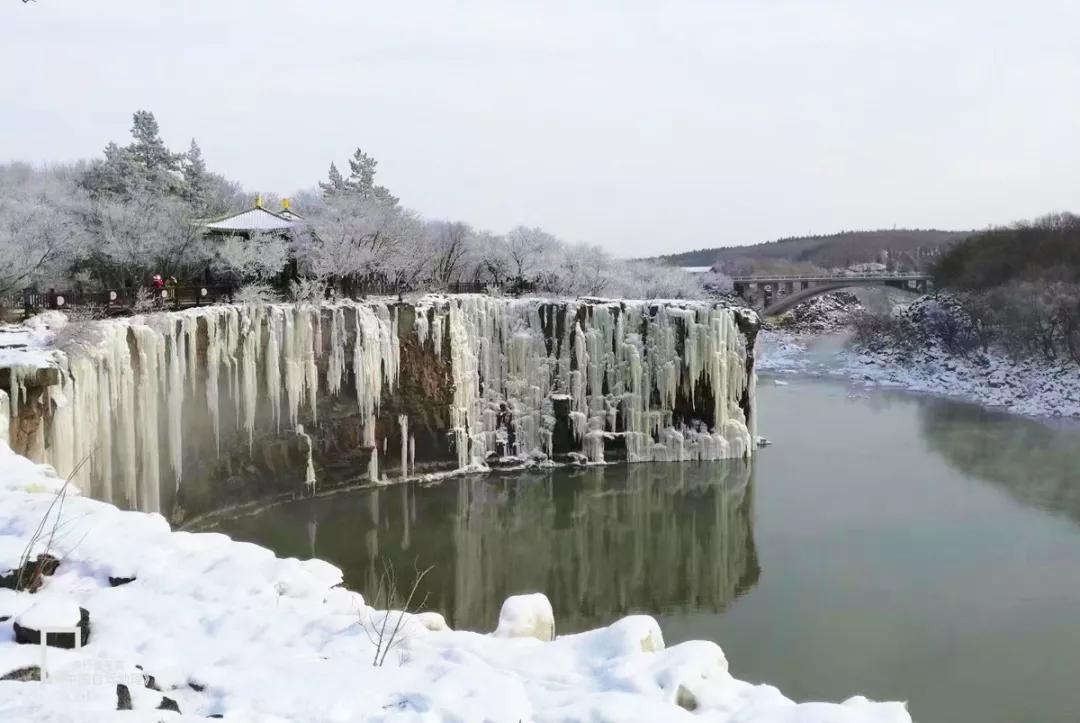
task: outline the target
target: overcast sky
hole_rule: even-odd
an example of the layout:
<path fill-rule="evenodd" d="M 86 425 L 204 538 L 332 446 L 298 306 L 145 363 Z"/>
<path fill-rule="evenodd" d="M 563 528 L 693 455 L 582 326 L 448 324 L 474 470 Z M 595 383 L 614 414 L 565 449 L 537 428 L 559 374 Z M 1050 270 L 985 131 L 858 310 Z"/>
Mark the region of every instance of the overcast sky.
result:
<path fill-rule="evenodd" d="M 408 205 L 431 217 L 461 219 L 498 232 L 516 224 L 540 225 L 569 240 L 597 242 L 621 255 L 640 255 L 856 228 L 921 227 L 972 228 L 1065 209 L 1080 211 L 1080 1 L 809 0 L 546 2 L 243 1 L 0 0 L 0 160 L 58 161 L 97 155 L 108 140 L 125 141 L 134 109 L 153 110 L 169 145 L 182 149 L 195 136 L 211 166 L 250 189 L 283 193 L 311 185 L 359 145 L 378 159 L 382 181 Z"/>

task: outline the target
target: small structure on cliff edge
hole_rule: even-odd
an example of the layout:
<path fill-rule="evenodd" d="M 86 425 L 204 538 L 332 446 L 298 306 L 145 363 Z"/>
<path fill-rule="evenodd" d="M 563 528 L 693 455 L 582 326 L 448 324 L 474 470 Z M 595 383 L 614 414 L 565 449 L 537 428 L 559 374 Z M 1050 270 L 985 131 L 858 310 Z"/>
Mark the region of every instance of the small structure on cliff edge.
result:
<path fill-rule="evenodd" d="M 262 197 L 258 196 L 252 208 L 215 219 L 202 224 L 207 233 L 220 236 L 237 236 L 248 238 L 260 233 L 287 233 L 303 218 L 294 211 L 288 198 L 282 199 L 280 211 L 272 211 L 264 207 Z"/>
<path fill-rule="evenodd" d="M 755 439 L 753 349 L 758 317 L 751 311 L 714 302 L 513 299 L 464 295 L 425 297 L 414 305 L 376 301 L 312 305 L 223 305 L 81 324 L 58 356 L 59 384 L 30 391 L 22 374 L 12 375 L 12 414 L 38 418 L 32 442 L 19 452 L 50 465 L 95 497 L 142 510 L 171 512 L 174 519 L 277 492 L 293 492 L 358 481 L 360 469 L 370 481 L 382 481 L 391 469 L 409 476 L 420 464 L 428 469 L 481 469 L 505 463 L 710 460 L 750 456 Z"/>

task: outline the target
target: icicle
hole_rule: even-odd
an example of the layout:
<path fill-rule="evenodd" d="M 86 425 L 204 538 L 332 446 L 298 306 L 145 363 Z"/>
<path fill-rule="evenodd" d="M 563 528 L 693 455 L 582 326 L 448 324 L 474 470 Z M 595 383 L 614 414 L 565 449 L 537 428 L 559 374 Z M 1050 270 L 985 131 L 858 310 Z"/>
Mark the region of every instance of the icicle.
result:
<path fill-rule="evenodd" d="M 398 420 L 401 437 L 401 477 L 404 479 L 408 477 L 409 470 L 408 457 L 409 442 L 408 425 L 408 415 L 399 415 Z"/>
<path fill-rule="evenodd" d="M 340 306 L 332 309 L 330 352 L 327 371 L 327 390 L 329 394 L 335 395 L 339 392 L 345 371 L 345 339 L 346 335 L 344 311 Z"/>
<path fill-rule="evenodd" d="M 481 466 L 496 452 L 524 459 L 552 457 L 556 398 L 567 405 L 573 437 L 591 464 L 605 462 L 607 440 L 622 436 L 628 461 L 717 459 L 751 454 L 756 433 L 753 405 L 756 386 L 738 311 L 707 302 L 553 302 L 468 295 L 427 299 L 416 308 L 414 329 L 418 340 L 442 355 L 445 340 L 454 387 L 449 419 L 460 467 Z M 73 470 L 85 455 L 91 459 L 76 478 L 92 495 L 157 512 L 163 472 L 179 490 L 188 438 L 204 434 L 220 450 L 222 443 L 245 437 L 250 450 L 260 423 L 279 431 L 286 413 L 288 428 L 304 433 L 299 421 L 304 405 L 316 422 L 318 393 L 339 394 L 351 366 L 364 443 L 371 451 L 368 476 L 380 481 L 376 423 L 384 394 L 396 389 L 401 364 L 400 309 L 378 302 L 345 302 L 327 307 L 326 351 L 320 306 L 222 306 L 98 323 L 104 341 L 65 358 L 60 383 L 44 394 L 52 415 L 51 424 L 40 425 L 35 454 L 61 472 Z M 399 416 L 401 475 L 415 474 L 415 439 L 404 415 Z M 10 401 L 12 416 L 26 399 L 27 370 L 14 369 L 11 374 Z M 238 433 L 223 441 L 219 403 L 232 399 Z M 201 395 L 206 399 L 208 430 L 184 416 Z M 271 413 L 260 418 L 259 394 L 264 394 Z M 206 347 L 203 370 L 198 368 L 203 329 Z M 325 352 L 325 379 L 319 381 L 319 359 Z"/>
<path fill-rule="evenodd" d="M 11 446 L 10 429 L 11 410 L 8 392 L 0 389 L 0 443 Z"/>
<path fill-rule="evenodd" d="M 316 478 L 313 461 L 313 444 L 309 435 L 305 433 L 304 426 L 300 424 L 296 426 L 296 435 L 304 441 L 306 452 L 306 460 L 305 485 L 309 491 L 313 491 L 316 485 Z"/>
<path fill-rule="evenodd" d="M 165 391 L 167 398 L 167 412 L 166 416 L 169 458 L 174 478 L 174 487 L 178 491 L 182 474 L 183 444 L 183 423 L 182 418 L 184 394 L 184 366 L 186 358 L 179 344 L 184 335 L 173 328 L 166 344 L 161 346 L 165 359 L 167 379 Z"/>
<path fill-rule="evenodd" d="M 276 431 L 280 431 L 281 425 L 281 391 L 282 385 L 279 365 L 282 348 L 282 342 L 281 338 L 283 321 L 280 309 L 271 308 L 267 320 L 267 346 L 265 356 L 265 382 L 271 414 Z"/>
<path fill-rule="evenodd" d="M 253 450 L 258 398 L 259 340 L 262 324 L 262 311 L 254 307 L 248 309 L 242 320 L 240 331 L 242 338 L 242 349 L 240 359 L 240 392 L 241 402 L 238 422 L 246 433 L 248 442 L 249 451 Z"/>
<path fill-rule="evenodd" d="M 213 435 L 215 440 L 215 448 L 220 454 L 220 419 L 219 406 L 220 398 L 218 384 L 219 379 L 220 361 L 219 331 L 216 316 L 208 315 L 204 318 L 207 328 L 207 342 L 205 366 L 206 380 L 206 397 Z"/>

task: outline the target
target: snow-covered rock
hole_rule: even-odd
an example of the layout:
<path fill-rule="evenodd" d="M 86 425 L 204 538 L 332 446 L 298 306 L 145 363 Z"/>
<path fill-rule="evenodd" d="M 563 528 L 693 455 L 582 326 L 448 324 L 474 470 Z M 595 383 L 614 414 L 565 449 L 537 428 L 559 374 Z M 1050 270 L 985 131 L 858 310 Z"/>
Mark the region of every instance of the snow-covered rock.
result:
<path fill-rule="evenodd" d="M 35 596 L 32 604 L 15 618 L 13 625 L 15 643 L 39 645 L 44 633 L 46 645 L 62 648 L 75 648 L 87 644 L 90 634 L 90 621 L 88 612 L 67 596 L 50 594 L 46 592 Z"/>
<path fill-rule="evenodd" d="M 501 609 L 497 627 L 494 633 L 496 637 L 513 638 L 535 638 L 545 642 L 555 639 L 555 625 L 552 607 L 547 597 L 541 593 L 510 596 L 504 602 Z"/>
<path fill-rule="evenodd" d="M 855 294 L 841 291 L 813 297 L 799 304 L 779 318 L 775 324 L 776 328 L 792 333 L 802 334 L 835 331 L 849 325 L 854 314 L 862 310 L 863 306 Z"/>
<path fill-rule="evenodd" d="M 67 597 L 44 595 L 35 596 L 35 602 L 15 619 L 15 623 L 25 627 L 37 630 L 54 627 L 72 627 L 78 624 L 80 620 L 79 605 Z"/>

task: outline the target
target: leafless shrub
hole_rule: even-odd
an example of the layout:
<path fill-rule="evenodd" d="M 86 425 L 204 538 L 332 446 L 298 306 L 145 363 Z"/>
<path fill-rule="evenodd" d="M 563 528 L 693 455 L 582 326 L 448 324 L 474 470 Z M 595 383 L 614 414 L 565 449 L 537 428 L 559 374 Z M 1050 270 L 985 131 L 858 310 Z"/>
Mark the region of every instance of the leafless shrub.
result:
<path fill-rule="evenodd" d="M 290 283 L 289 294 L 291 300 L 297 303 L 316 303 L 320 302 L 325 298 L 327 286 L 325 281 L 317 278 L 301 278 Z"/>
<path fill-rule="evenodd" d="M 276 291 L 270 285 L 263 283 L 250 283 L 240 287 L 234 295 L 234 302 L 241 304 L 264 304 L 278 302 L 280 298 Z"/>
<path fill-rule="evenodd" d="M 979 343 L 979 336 L 974 330 L 974 322 L 968 315 L 963 306 L 951 297 L 932 298 L 918 308 L 919 314 L 915 322 L 933 339 L 940 343 L 943 348 L 951 354 L 966 355 L 975 349 Z"/>
<path fill-rule="evenodd" d="M 65 309 L 65 313 L 68 318 L 69 322 L 82 322 L 95 320 L 107 317 L 106 307 L 98 304 L 87 303 Z"/>
<path fill-rule="evenodd" d="M 159 310 L 163 305 L 163 301 L 159 293 L 146 287 L 137 287 L 134 292 L 131 307 L 134 314 L 144 314 L 153 312 Z"/>
<path fill-rule="evenodd" d="M 852 315 L 853 341 L 857 346 L 873 350 L 894 349 L 904 354 L 912 354 L 919 345 L 920 333 L 915 324 L 906 315 L 864 310 Z"/>
<path fill-rule="evenodd" d="M 44 576 L 51 573 L 50 567 L 54 567 L 58 559 L 53 554 L 54 544 L 63 525 L 63 509 L 69 487 L 72 479 L 89 459 L 88 455 L 79 462 L 54 496 L 27 543 L 19 559 L 18 575 L 14 589 L 34 592 L 42 585 Z M 33 562 L 30 562 L 36 549 L 44 539 L 44 545 Z"/>
<path fill-rule="evenodd" d="M 420 585 L 426 575 L 433 568 L 430 566 L 422 570 L 414 565 L 414 578 L 406 596 L 402 598 L 397 583 L 396 572 L 387 561 L 383 559 L 381 572 L 374 599 L 368 602 L 373 606 L 361 615 L 360 624 L 375 648 L 372 666 L 379 667 L 383 665 L 389 652 L 402 644 L 404 640 L 402 627 L 407 615 L 414 614 L 423 608 L 428 598 L 427 594 L 418 602 L 414 602 Z"/>

